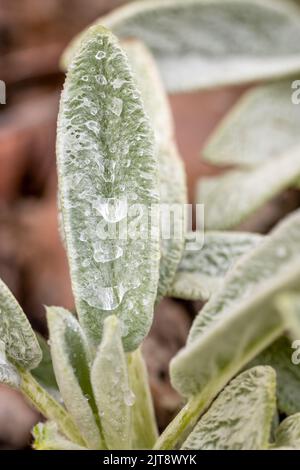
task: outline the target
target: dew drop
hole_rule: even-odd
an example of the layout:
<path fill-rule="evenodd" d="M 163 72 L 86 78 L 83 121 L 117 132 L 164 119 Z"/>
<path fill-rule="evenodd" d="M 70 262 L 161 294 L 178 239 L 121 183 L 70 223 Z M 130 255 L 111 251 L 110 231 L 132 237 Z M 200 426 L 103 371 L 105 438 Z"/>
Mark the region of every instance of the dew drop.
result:
<path fill-rule="evenodd" d="M 123 108 L 123 103 L 122 99 L 115 97 L 112 99 L 111 106 L 111 110 L 116 116 L 120 116 Z"/>
<path fill-rule="evenodd" d="M 84 261 L 83 259 L 82 266 L 82 267 L 86 268 L 86 267 L 90 266 L 90 260 L 89 259 L 85 259 Z"/>
<path fill-rule="evenodd" d="M 96 133 L 97 135 L 100 131 L 100 126 L 96 121 L 90 120 L 92 121 L 87 121 L 85 124 L 88 129 Z"/>
<path fill-rule="evenodd" d="M 96 262 L 108 262 L 113 261 L 119 258 L 123 255 L 123 250 L 121 247 L 110 244 L 106 246 L 102 243 L 97 241 L 94 245 L 94 251 L 93 256 Z"/>
<path fill-rule="evenodd" d="M 79 235 L 79 240 L 83 242 L 86 242 L 88 239 L 87 234 L 83 232 Z"/>
<path fill-rule="evenodd" d="M 93 206 L 98 212 L 107 222 L 114 223 L 118 222 L 123 219 L 127 216 L 127 197 L 121 198 L 116 198 L 111 198 L 103 199 L 105 198 L 99 198 L 93 202 Z"/>
<path fill-rule="evenodd" d="M 107 83 L 107 81 L 104 75 L 100 74 L 96 76 L 96 80 L 98 84 L 102 85 L 106 85 Z"/>
<path fill-rule="evenodd" d="M 95 54 L 95 58 L 98 60 L 101 60 L 106 57 L 106 52 L 102 51 L 98 51 L 96 55 Z"/>
<path fill-rule="evenodd" d="M 99 308 L 103 310 L 113 310 L 117 308 L 121 303 L 125 294 L 127 291 L 121 283 L 120 286 L 107 287 L 95 286 L 95 288 L 87 288 L 82 292 L 82 296 L 91 307 Z"/>
<path fill-rule="evenodd" d="M 110 160 L 106 160 L 102 163 L 104 163 L 102 176 L 105 182 L 113 182 L 115 179 L 115 175 L 116 161 L 111 159 Z"/>
<path fill-rule="evenodd" d="M 133 304 L 133 303 L 130 299 L 127 304 L 127 308 L 128 310 L 132 310 L 134 305 Z"/>
<path fill-rule="evenodd" d="M 134 405 L 136 399 L 135 395 L 131 390 L 127 390 L 124 394 L 124 403 L 128 406 L 130 407 Z"/>
<path fill-rule="evenodd" d="M 112 85 L 115 90 L 118 89 L 120 89 L 123 84 L 127 82 L 126 81 L 122 79 L 118 78 L 117 78 L 112 81 Z"/>

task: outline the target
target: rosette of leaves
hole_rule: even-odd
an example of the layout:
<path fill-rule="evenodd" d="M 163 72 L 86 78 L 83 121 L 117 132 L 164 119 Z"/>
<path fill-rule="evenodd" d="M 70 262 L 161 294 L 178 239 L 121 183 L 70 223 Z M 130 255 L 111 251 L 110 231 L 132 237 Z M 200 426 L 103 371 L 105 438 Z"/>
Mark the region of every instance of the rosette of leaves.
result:
<path fill-rule="evenodd" d="M 290 360 L 290 344 L 299 335 L 300 215 L 298 210 L 264 237 L 256 234 L 216 231 L 234 227 L 276 194 L 289 186 L 297 186 L 300 179 L 298 129 L 298 110 L 286 102 L 292 77 L 300 68 L 300 11 L 298 5 L 278 0 L 146 0 L 131 3 L 99 20 L 123 39 L 120 43 L 112 33 L 98 24 L 81 34 L 66 52 L 67 76 L 62 96 L 58 121 L 57 159 L 62 230 L 69 261 L 76 314 L 59 307 L 47 307 L 50 347 L 33 332 L 19 304 L 4 284 L 0 281 L 0 381 L 21 391 L 47 420 L 33 429 L 34 449 L 67 449 L 71 450 L 104 449 L 299 449 L 299 374 Z M 185 233 L 180 217 L 180 237 L 162 238 L 162 210 L 151 221 L 151 237 L 116 236 L 129 228 L 143 235 L 150 224 L 144 224 L 137 201 L 147 212 L 159 203 L 184 205 L 186 201 L 185 176 L 174 140 L 173 123 L 162 83 L 171 91 L 189 90 L 273 79 L 248 93 L 210 138 L 205 151 L 206 158 L 219 165 L 230 163 L 238 166 L 233 172 L 201 185 L 199 198 L 206 203 L 208 231 L 203 239 L 200 233 Z M 147 373 L 140 346 L 151 325 L 155 302 L 167 294 L 179 298 L 207 301 L 195 319 L 186 345 L 172 360 L 170 370 L 172 384 L 187 403 L 162 434 L 158 437 Z M 289 416 L 279 424 L 278 412 Z M 277 120 L 280 113 L 283 124 L 278 132 Z M 272 137 L 261 142 L 260 136 L 267 134 Z"/>
<path fill-rule="evenodd" d="M 18 388 L 47 419 L 46 424 L 40 424 L 34 429 L 35 449 L 82 449 L 151 448 L 158 437 L 145 365 L 138 347 L 151 324 L 159 274 L 159 226 L 152 227 L 152 236 L 144 239 L 101 237 L 101 230 L 106 223 L 109 231 L 125 218 L 125 209 L 137 199 L 147 210 L 159 200 L 158 160 L 154 142 L 154 135 L 126 56 L 113 35 L 102 27 L 94 27 L 83 42 L 68 71 L 59 111 L 57 148 L 58 158 L 59 192 L 63 232 L 70 265 L 73 290 L 76 302 L 76 316 L 61 307 L 46 308 L 51 348 L 33 332 L 21 308 L 4 284 L 0 284 L 1 382 Z M 142 429 L 147 424 L 147 433 Z"/>

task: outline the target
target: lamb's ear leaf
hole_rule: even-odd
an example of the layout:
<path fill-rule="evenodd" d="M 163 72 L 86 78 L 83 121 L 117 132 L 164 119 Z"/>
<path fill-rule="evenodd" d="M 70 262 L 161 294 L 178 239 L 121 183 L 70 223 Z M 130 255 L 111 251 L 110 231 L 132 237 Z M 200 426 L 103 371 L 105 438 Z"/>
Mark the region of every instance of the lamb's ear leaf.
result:
<path fill-rule="evenodd" d="M 299 392 L 300 374 L 300 370 L 299 365 L 293 363 L 293 356 L 294 351 L 292 347 L 292 342 L 287 337 L 282 336 L 252 360 L 246 367 L 251 367 L 259 365 L 269 365 L 276 371 L 277 383 L 277 405 L 280 412 L 289 415 L 300 412 L 300 396 Z"/>
<path fill-rule="evenodd" d="M 173 279 L 184 249 L 184 233 L 185 229 L 183 205 L 187 203 L 187 195 L 185 175 L 182 161 L 179 155 L 175 144 L 173 122 L 168 100 L 153 58 L 147 48 L 139 40 L 130 40 L 122 43 L 128 58 L 144 103 L 145 109 L 149 116 L 154 130 L 156 149 L 159 166 L 161 222 L 162 227 L 161 236 L 160 276 L 159 280 L 157 301 L 165 295 Z M 165 222 L 168 233 L 163 230 Z"/>
<path fill-rule="evenodd" d="M 108 449 L 131 449 L 131 408 L 134 402 L 135 398 L 130 389 L 126 359 L 122 343 L 120 331 L 119 321 L 116 316 L 112 315 L 105 319 L 104 326 L 103 337 L 98 349 L 91 371 L 91 379 L 94 393 L 101 420 L 104 438 Z"/>
<path fill-rule="evenodd" d="M 190 398 L 187 404 L 175 419 L 166 429 L 156 443 L 156 448 L 171 449 L 180 440 L 218 393 L 239 370 L 283 333 L 285 326 L 283 319 L 273 304 L 276 295 L 286 290 L 295 290 L 299 287 L 300 267 L 299 241 L 300 237 L 300 211 L 296 211 L 273 230 L 271 235 L 265 239 L 255 248 L 239 260 L 225 278 L 222 288 L 213 295 L 196 318 L 192 326 L 187 344 L 175 357 L 171 362 L 171 380 L 174 386 L 181 394 Z"/>
<path fill-rule="evenodd" d="M 260 366 L 245 371 L 232 380 L 217 398 L 206 413 L 200 420 L 184 443 L 181 449 L 190 450 L 262 450 L 268 448 L 272 422 L 276 409 L 276 378 L 275 371 L 269 366 Z"/>
<path fill-rule="evenodd" d="M 298 181 L 300 177 L 300 147 L 298 146 L 281 155 L 281 156 L 268 161 L 251 171 L 242 171 L 236 170 L 228 172 L 224 175 L 207 179 L 202 179 L 199 184 L 198 197 L 198 202 L 205 205 L 205 225 L 208 230 L 225 230 L 233 228 L 243 221 L 272 198 Z"/>
<path fill-rule="evenodd" d="M 197 232 L 191 232 L 186 235 L 186 247 L 182 258 L 176 273 L 173 283 L 168 293 L 169 296 L 179 298 L 190 300 L 207 300 L 220 287 L 227 272 L 241 256 L 249 251 L 259 243 L 262 239 L 261 235 L 251 233 L 235 232 L 206 232 L 203 243 L 201 235 L 197 236 Z M 190 239 L 195 240 L 190 246 Z"/>
<path fill-rule="evenodd" d="M 287 323 L 288 331 L 292 339 L 299 340 L 300 338 L 300 296 L 299 292 L 295 293 L 296 292 L 287 292 L 280 295 L 276 300 L 276 306 L 286 319 Z"/>
<path fill-rule="evenodd" d="M 247 92 L 238 102 L 218 126 L 210 137 L 202 153 L 206 160 L 219 165 L 236 164 L 248 167 L 254 167 L 283 154 L 289 149 L 299 145 L 300 107 L 294 104 L 291 98 L 293 90 L 292 85 L 293 79 L 276 82 L 259 86 Z"/>
<path fill-rule="evenodd" d="M 20 377 L 17 370 L 14 365 L 10 363 L 6 356 L 5 350 L 5 346 L 4 342 L 0 339 L 0 383 L 8 385 L 14 388 L 19 388 L 20 382 Z"/>
<path fill-rule="evenodd" d="M 161 146 L 166 145 L 174 138 L 174 126 L 173 119 L 167 96 L 155 61 L 149 49 L 140 41 L 136 39 L 122 40 L 121 45 L 126 53 L 137 87 L 140 91 L 145 109 L 150 119 L 154 132 L 158 154 Z"/>
<path fill-rule="evenodd" d="M 105 447 L 101 437 L 100 426 L 97 411 L 90 380 L 90 357 L 86 338 L 81 328 L 74 315 L 62 308 L 56 307 L 47 308 L 47 318 L 49 330 L 51 354 L 56 378 L 64 403 L 67 409 L 72 416 L 77 426 L 85 440 L 89 448 L 99 449 Z"/>
<path fill-rule="evenodd" d="M 158 432 L 155 417 L 152 398 L 148 380 L 148 374 L 140 347 L 139 349 L 128 355 L 128 369 L 130 386 L 132 391 L 136 398 L 132 408 L 132 428 L 133 440 L 132 445 L 134 449 L 152 449 L 158 436 Z"/>
<path fill-rule="evenodd" d="M 57 423 L 61 432 L 69 439 L 80 445 L 85 445 L 85 444 L 73 419 L 63 406 L 55 400 L 53 396 L 48 393 L 35 379 L 29 371 L 19 370 L 21 378 L 20 389 L 23 394 L 30 403 L 46 418 Z"/>
<path fill-rule="evenodd" d="M 36 336 L 42 352 L 42 359 L 38 366 L 34 369 L 31 372 L 33 376 L 49 393 L 54 395 L 55 399 L 59 397 L 59 391 L 54 372 L 51 355 L 50 348 L 47 342 L 44 337 L 40 334 L 36 332 Z"/>
<path fill-rule="evenodd" d="M 285 76 L 298 71 L 300 67 L 299 51 L 300 17 L 299 9 L 285 2 L 249 0 L 213 0 L 206 2 L 199 0 L 154 0 L 146 2 L 133 2 L 96 21 L 111 29 L 120 37 L 136 37 L 144 41 L 152 50 L 161 72 L 166 88 L 170 91 L 183 91 Z M 85 30 L 69 46 L 62 59 L 63 64 L 69 63 L 81 40 L 86 35 Z"/>
<path fill-rule="evenodd" d="M 275 436 L 275 442 L 274 446 L 277 448 L 283 448 L 283 447 L 287 448 L 300 449 L 300 413 L 297 413 L 290 416 L 283 420 L 277 429 Z"/>
<path fill-rule="evenodd" d="M 140 343 L 150 328 L 157 289 L 159 266 L 159 223 L 151 219 L 151 236 L 144 236 L 143 230 L 148 230 L 148 218 L 152 204 L 159 203 L 158 164 L 154 148 L 154 137 L 125 55 L 114 36 L 101 26 L 90 28 L 69 68 L 61 101 L 58 123 L 58 140 L 57 144 L 59 185 L 61 208 L 73 290 L 79 319 L 91 342 L 97 347 L 101 339 L 104 318 L 112 311 L 121 319 L 124 346 L 126 350 L 134 350 Z M 133 311 L 138 311 L 140 315 L 134 315 Z"/>
<path fill-rule="evenodd" d="M 4 282 L 0 278 L 0 338 L 5 345 L 5 351 L 9 359 L 22 368 L 29 369 L 35 368 L 39 363 L 41 359 L 41 351 L 36 337 L 25 314 L 17 301 Z"/>
<path fill-rule="evenodd" d="M 48 421 L 44 423 L 39 423 L 35 425 L 32 431 L 33 439 L 34 437 L 33 448 L 36 450 L 88 450 L 87 448 L 68 440 L 65 436 L 61 434 L 56 423 L 54 422 Z"/>
<path fill-rule="evenodd" d="M 300 235 L 300 211 L 296 211 L 282 222 L 256 247 L 238 261 L 226 277 L 221 289 L 214 294 L 196 318 L 191 329 L 186 347 L 173 359 L 171 367 L 171 377 L 176 389 L 186 396 L 192 395 L 200 391 L 219 375 L 238 370 L 280 334 L 284 326 L 283 320 L 273 304 L 277 295 L 289 289 L 294 291 L 299 285 L 300 261 L 299 243 Z M 212 351 L 209 345 L 213 340 L 214 347 Z M 226 341 L 220 339 L 227 337 Z M 246 328 L 247 324 L 252 326 Z"/>

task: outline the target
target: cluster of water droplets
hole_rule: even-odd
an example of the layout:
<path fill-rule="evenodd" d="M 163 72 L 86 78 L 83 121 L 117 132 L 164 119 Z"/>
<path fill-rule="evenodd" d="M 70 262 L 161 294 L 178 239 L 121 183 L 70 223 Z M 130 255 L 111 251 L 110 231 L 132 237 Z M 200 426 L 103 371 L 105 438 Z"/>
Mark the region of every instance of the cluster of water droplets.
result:
<path fill-rule="evenodd" d="M 4 342 L 5 341 L 0 340 L 0 382 L 6 384 L 10 385 L 14 387 L 19 387 L 20 383 L 20 378 L 18 373 L 16 369 L 13 365 L 8 362 L 6 355 L 6 346 Z"/>
<path fill-rule="evenodd" d="M 64 134 L 64 183 L 61 187 L 64 208 L 70 215 L 71 229 L 66 243 L 71 243 L 71 261 L 72 277 L 76 279 L 76 290 L 81 300 L 96 310 L 116 310 L 122 302 L 129 317 L 133 312 L 140 312 L 142 305 L 138 306 L 128 293 L 139 289 L 141 285 L 149 283 L 152 277 L 151 266 L 143 262 L 147 255 L 147 241 L 138 242 L 114 236 L 120 232 L 124 220 L 128 219 L 128 203 L 157 197 L 156 193 L 152 195 L 153 165 L 151 159 L 147 163 L 147 152 L 149 152 L 147 122 L 136 94 L 130 83 L 130 77 L 122 64 L 123 59 L 121 51 L 111 46 L 110 39 L 103 37 L 90 39 L 86 44 L 87 52 L 75 60 L 70 73 L 75 75 L 74 88 L 70 87 L 64 95 L 64 109 L 61 130 Z M 127 336 L 129 323 L 125 321 L 122 330 L 122 335 Z"/>
<path fill-rule="evenodd" d="M 23 362 L 26 357 L 30 360 L 31 355 L 30 346 L 30 338 L 27 339 L 24 331 L 24 327 L 18 320 L 18 315 L 14 315 L 14 311 L 11 311 L 8 305 L 4 306 L 5 307 L 0 307 L 0 337 L 5 346 L 6 351 L 9 356 L 14 358 L 17 361 Z"/>

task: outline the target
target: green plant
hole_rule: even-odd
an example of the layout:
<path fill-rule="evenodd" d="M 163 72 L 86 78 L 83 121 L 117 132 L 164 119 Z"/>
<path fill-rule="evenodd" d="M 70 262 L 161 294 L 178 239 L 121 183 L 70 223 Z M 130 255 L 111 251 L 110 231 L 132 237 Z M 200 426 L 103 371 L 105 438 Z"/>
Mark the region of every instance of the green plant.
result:
<path fill-rule="evenodd" d="M 290 336 L 294 340 L 300 333 L 300 253 L 300 212 L 296 211 L 279 224 L 266 236 L 240 232 L 206 231 L 204 247 L 195 233 L 185 233 L 183 212 L 171 225 L 170 237 L 162 237 L 163 205 L 183 207 L 186 202 L 185 176 L 175 143 L 172 117 L 155 62 L 142 40 L 152 49 L 168 90 L 175 91 L 259 80 L 286 78 L 256 88 L 248 93 L 215 132 L 205 150 L 206 158 L 218 164 L 231 163 L 242 167 L 200 186 L 200 201 L 206 204 L 208 230 L 233 228 L 279 191 L 300 183 L 300 164 L 295 109 L 291 118 L 288 97 L 289 76 L 300 70 L 300 12 L 296 5 L 274 0 L 167 0 L 160 2 L 152 0 L 132 3 L 104 18 L 81 35 L 67 51 L 63 61 L 68 68 L 58 119 L 57 157 L 62 236 L 67 250 L 77 315 L 58 307 L 46 308 L 51 348 L 35 334 L 17 302 L 4 284 L 0 281 L 0 381 L 20 390 L 47 419 L 33 428 L 34 449 L 252 449 L 299 448 L 300 422 L 299 371 L 291 362 Z M 173 386 L 186 400 L 186 404 L 162 434 L 158 437 L 146 370 L 140 346 L 151 325 L 154 306 L 165 295 L 207 301 L 194 322 L 186 346 L 171 360 L 170 373 Z M 284 108 L 284 125 L 278 133 L 274 114 Z M 262 131 L 271 133 L 272 139 L 257 145 Z M 137 204 L 151 214 L 151 223 L 144 219 Z M 276 420 L 278 411 L 289 416 L 278 426 Z M 260 106 L 264 113 L 261 125 L 256 126 L 256 112 L 261 116 Z M 107 27 L 123 38 L 120 43 Z M 192 238 L 194 252 L 187 249 Z M 139 39 L 124 39 L 128 34 Z"/>

